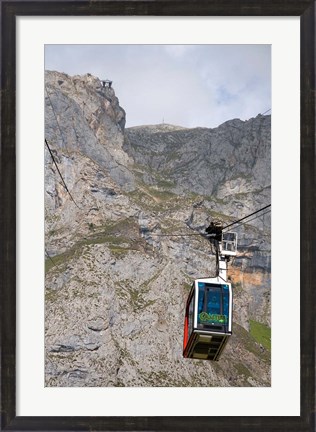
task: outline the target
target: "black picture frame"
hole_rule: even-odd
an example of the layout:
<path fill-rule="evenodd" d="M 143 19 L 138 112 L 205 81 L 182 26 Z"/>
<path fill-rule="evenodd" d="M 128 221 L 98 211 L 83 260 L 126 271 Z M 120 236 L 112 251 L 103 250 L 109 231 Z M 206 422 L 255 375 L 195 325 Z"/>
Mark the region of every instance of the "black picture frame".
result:
<path fill-rule="evenodd" d="M 0 181 L 0 309 L 1 358 L 0 369 L 1 430 L 16 431 L 52 431 L 183 431 L 280 431 L 284 432 L 315 431 L 315 290 L 314 285 L 316 264 L 315 212 L 316 208 L 315 165 L 315 2 L 308 0 L 174 0 L 46 1 L 0 0 L 1 6 L 1 118 Z M 132 417 L 16 417 L 16 141 L 16 28 L 15 17 L 20 16 L 92 16 L 96 15 L 194 16 L 300 16 L 301 28 L 301 176 L 300 181 L 301 199 L 300 203 L 301 219 L 300 235 L 301 240 L 300 257 L 301 272 L 300 281 L 301 334 L 301 416 L 289 417 L 278 416 L 274 417 Z M 298 235 L 294 226 L 291 235 Z"/>

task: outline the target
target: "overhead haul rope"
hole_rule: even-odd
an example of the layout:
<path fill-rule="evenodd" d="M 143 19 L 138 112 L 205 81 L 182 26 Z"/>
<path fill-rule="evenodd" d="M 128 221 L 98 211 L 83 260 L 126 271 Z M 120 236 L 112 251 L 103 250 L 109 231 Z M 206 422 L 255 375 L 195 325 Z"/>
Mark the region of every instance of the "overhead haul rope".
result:
<path fill-rule="evenodd" d="M 271 111 L 271 108 L 270 108 L 263 113 L 260 115 L 264 115 L 268 112 Z"/>
<path fill-rule="evenodd" d="M 54 266 L 55 266 L 55 264 L 52 258 L 48 252 L 47 251 L 45 247 L 45 253 L 50 261 L 51 261 Z"/>
<path fill-rule="evenodd" d="M 233 228 L 237 228 L 258 218 L 265 215 L 266 214 L 270 213 L 271 211 L 272 210 L 267 210 L 267 211 L 259 215 L 258 215 L 251 219 L 246 221 L 239 224 L 235 227 Z"/>
<path fill-rule="evenodd" d="M 53 113 L 59 130 L 62 141 L 63 144 L 68 154 L 69 155 L 67 146 L 59 123 L 57 115 L 55 110 L 46 85 L 45 83 L 45 88 Z"/>
<path fill-rule="evenodd" d="M 71 198 L 71 199 L 77 207 L 79 210 L 80 208 L 75 201 L 70 192 L 59 169 L 53 154 L 50 148 L 46 138 L 45 139 L 45 143 L 48 149 L 54 164 L 55 164 L 57 170 L 62 180 L 64 187 L 68 193 Z"/>
<path fill-rule="evenodd" d="M 198 236 L 204 236 L 208 238 L 212 236 L 207 234 L 201 233 L 192 233 L 184 234 L 186 233 L 180 234 L 159 234 L 151 233 L 150 235 L 154 236 L 165 237 L 177 237 Z M 223 230 L 240 222 L 272 206 L 270 204 L 246 216 L 227 225 L 223 227 Z M 246 223 L 256 219 L 261 216 L 270 212 L 272 210 L 268 210 L 268 211 L 262 214 L 255 217 L 250 220 L 240 224 L 238 226 L 244 225 Z"/>
<path fill-rule="evenodd" d="M 249 215 L 242 218 L 227 225 L 222 228 L 225 229 L 234 225 L 246 219 L 247 219 L 252 216 L 272 206 L 271 205 L 271 204 L 268 205 L 250 214 Z"/>
<path fill-rule="evenodd" d="M 180 234 L 158 234 L 152 233 L 151 235 L 159 236 L 164 237 L 162 236 L 171 237 L 176 237 L 181 236 L 179 237 L 188 236 L 201 236 L 202 233 L 198 234 L 196 233 Z"/>

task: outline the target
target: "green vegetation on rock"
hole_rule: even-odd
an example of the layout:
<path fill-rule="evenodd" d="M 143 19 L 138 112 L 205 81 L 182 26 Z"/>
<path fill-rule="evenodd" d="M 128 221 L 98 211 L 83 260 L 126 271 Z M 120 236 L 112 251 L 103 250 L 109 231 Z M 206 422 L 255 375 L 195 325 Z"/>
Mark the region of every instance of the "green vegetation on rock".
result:
<path fill-rule="evenodd" d="M 233 327 L 233 337 L 237 337 L 238 339 L 243 345 L 247 351 L 259 357 L 263 360 L 267 362 L 270 362 L 270 352 L 268 351 L 261 352 L 261 350 L 259 344 L 260 342 L 249 332 L 241 326 L 234 322 Z"/>
<path fill-rule="evenodd" d="M 250 333 L 256 341 L 262 345 L 262 346 L 270 351 L 271 349 L 271 328 L 266 325 L 256 321 L 252 320 L 250 320 Z"/>

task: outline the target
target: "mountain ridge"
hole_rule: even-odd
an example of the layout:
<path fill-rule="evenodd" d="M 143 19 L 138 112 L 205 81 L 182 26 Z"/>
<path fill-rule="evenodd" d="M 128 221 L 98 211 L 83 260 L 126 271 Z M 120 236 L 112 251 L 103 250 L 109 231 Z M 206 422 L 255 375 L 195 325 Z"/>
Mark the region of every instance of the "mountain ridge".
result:
<path fill-rule="evenodd" d="M 113 87 L 103 89 L 98 79 L 89 74 L 73 77 L 57 72 L 45 73 L 45 135 L 68 187 L 79 208 L 74 205 L 63 185 L 49 153 L 45 149 L 45 247 L 52 260 L 46 258 L 45 300 L 45 386 L 270 386 L 270 350 L 254 337 L 251 323 L 258 323 L 262 330 L 270 328 L 270 294 L 271 276 L 270 215 L 266 214 L 238 228 L 239 247 L 240 253 L 228 270 L 234 289 L 234 322 L 233 335 L 219 363 L 182 359 L 182 335 L 185 303 L 189 287 L 194 278 L 213 274 L 216 265 L 207 241 L 202 237 L 184 235 L 202 232 L 212 219 L 218 218 L 227 223 L 245 216 L 269 203 L 271 198 L 270 153 L 270 116 L 259 116 L 246 122 L 234 119 L 214 129 L 200 128 L 192 129 L 163 124 L 125 128 L 125 111 L 120 106 Z M 171 237 L 180 232 L 184 237 Z"/>

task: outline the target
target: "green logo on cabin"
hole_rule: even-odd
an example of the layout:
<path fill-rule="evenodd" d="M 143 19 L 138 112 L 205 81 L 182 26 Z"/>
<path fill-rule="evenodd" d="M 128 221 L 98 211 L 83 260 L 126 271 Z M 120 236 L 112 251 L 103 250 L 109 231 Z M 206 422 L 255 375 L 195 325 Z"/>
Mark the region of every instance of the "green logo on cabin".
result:
<path fill-rule="evenodd" d="M 227 317 L 226 315 L 214 314 L 209 314 L 206 312 L 201 312 L 199 315 L 199 322 L 202 323 L 215 323 L 226 324 L 227 322 Z"/>

